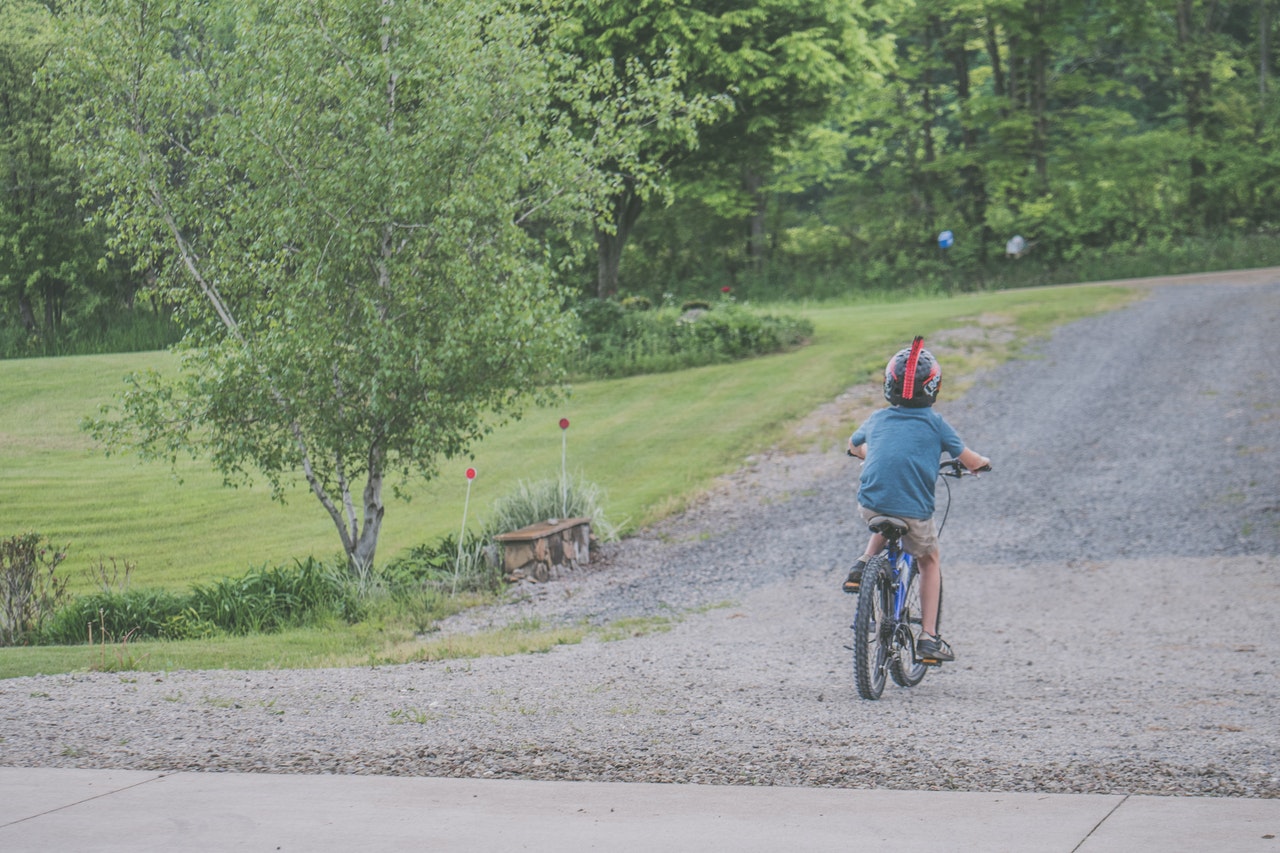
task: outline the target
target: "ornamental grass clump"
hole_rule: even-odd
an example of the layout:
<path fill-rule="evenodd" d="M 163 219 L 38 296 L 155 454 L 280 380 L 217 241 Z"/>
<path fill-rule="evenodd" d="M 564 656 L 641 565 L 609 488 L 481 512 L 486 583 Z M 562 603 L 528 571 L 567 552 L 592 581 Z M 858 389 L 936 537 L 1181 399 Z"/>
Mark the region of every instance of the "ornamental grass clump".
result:
<path fill-rule="evenodd" d="M 515 531 L 532 524 L 550 519 L 587 517 L 591 519 L 593 536 L 602 541 L 612 541 L 617 538 L 618 527 L 608 520 L 603 509 L 605 493 L 601 487 L 573 474 L 536 481 L 520 481 L 512 492 L 495 502 L 489 512 L 485 527 L 487 539 L 504 532 Z"/>

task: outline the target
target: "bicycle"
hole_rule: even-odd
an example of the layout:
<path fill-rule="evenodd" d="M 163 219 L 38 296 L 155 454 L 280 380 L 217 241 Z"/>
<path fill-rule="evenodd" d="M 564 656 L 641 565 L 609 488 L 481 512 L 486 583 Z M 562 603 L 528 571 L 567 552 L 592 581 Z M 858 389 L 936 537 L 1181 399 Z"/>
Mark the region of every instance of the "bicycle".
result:
<path fill-rule="evenodd" d="M 854 666 L 858 692 L 863 699 L 878 700 L 886 683 L 886 674 L 902 687 L 913 687 L 922 681 L 929 667 L 941 665 L 938 661 L 921 660 L 917 652 L 917 642 L 922 632 L 922 610 L 919 592 L 919 577 L 913 556 L 902 550 L 900 539 L 908 531 L 904 519 L 891 516 L 874 516 L 869 523 L 869 529 L 886 537 L 886 549 L 869 560 L 863 570 L 854 621 Z M 939 476 L 958 478 L 973 474 L 955 458 L 940 462 Z M 941 536 L 951 504 L 950 487 L 947 483 L 947 503 L 938 532 Z M 940 589 L 937 621 L 940 626 L 942 612 L 942 597 Z M 992 470 L 989 464 L 980 471 Z"/>

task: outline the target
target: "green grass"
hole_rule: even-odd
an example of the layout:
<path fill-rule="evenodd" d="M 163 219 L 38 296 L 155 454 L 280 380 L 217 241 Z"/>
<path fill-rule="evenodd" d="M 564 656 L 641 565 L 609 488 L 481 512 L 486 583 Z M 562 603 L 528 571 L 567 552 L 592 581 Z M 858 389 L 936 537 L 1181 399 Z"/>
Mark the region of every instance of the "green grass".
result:
<path fill-rule="evenodd" d="M 469 512 L 472 523 L 520 481 L 557 476 L 561 459 L 560 416 L 572 421 L 566 437 L 569 468 L 606 489 L 609 517 L 632 527 L 650 522 L 759 450 L 781 440 L 788 424 L 880 370 L 887 354 L 913 335 L 964 324 L 964 317 L 995 313 L 1017 320 L 1022 337 L 1041 333 L 1055 323 L 1118 304 L 1123 292 L 1104 288 L 1049 289 L 881 304 L 791 307 L 815 322 L 814 342 L 794 352 L 734 364 L 576 385 L 568 401 L 554 410 L 532 410 L 524 420 L 502 428 L 475 449 L 475 459 L 445 462 L 437 482 L 411 484 L 411 503 L 389 496 L 380 556 L 384 561 L 407 547 L 458 530 L 466 497 L 465 468 L 476 467 Z M 340 549 L 331 522 L 307 491 L 294 489 L 283 506 L 272 501 L 265 486 L 230 489 L 201 463 L 181 461 L 177 481 L 167 464 L 142 463 L 129 456 L 105 457 L 79 428 L 80 420 L 118 392 L 121 376 L 138 367 L 165 367 L 167 355 L 153 353 L 0 362 L 0 505 L 7 508 L 0 532 L 7 535 L 33 529 L 70 548 L 64 567 L 75 591 L 93 588 L 87 570 L 105 556 L 135 562 L 132 584 L 178 589 L 266 564 L 288 564 L 295 558 L 336 556 Z M 948 362 L 949 376 L 963 372 L 967 364 Z"/>
<path fill-rule="evenodd" d="M 475 449 L 475 459 L 445 462 L 437 482 L 411 484 L 412 503 L 389 496 L 379 555 L 383 561 L 412 546 L 459 530 L 467 488 L 466 467 L 478 469 L 470 500 L 471 526 L 490 504 L 513 489 L 518 481 L 557 476 L 561 460 L 560 417 L 568 417 L 567 452 L 569 469 L 605 489 L 608 517 L 626 531 L 678 509 L 721 474 L 738 468 L 749 455 L 787 440 L 795 422 L 851 385 L 867 382 L 881 370 L 888 355 L 915 335 L 965 325 L 967 318 L 996 316 L 1016 325 L 1018 341 L 1043 333 L 1056 324 L 1113 307 L 1133 297 L 1129 291 L 1111 287 L 1059 287 L 892 302 L 776 306 L 809 318 L 816 328 L 812 343 L 793 352 L 727 365 L 577 385 L 566 403 L 552 410 L 533 410 L 521 421 L 501 428 Z M 70 548 L 64 565 L 74 592 L 94 590 L 89 569 L 108 556 L 135 563 L 131 584 L 184 590 L 193 583 L 243 574 L 250 567 L 287 564 L 311 555 L 332 559 L 340 549 L 328 517 L 306 491 L 295 489 L 284 506 L 272 502 L 265 486 L 229 489 L 199 462 L 181 463 L 179 484 L 167 466 L 100 454 L 78 424 L 121 389 L 120 377 L 139 367 L 169 368 L 169 355 L 145 354 L 0 361 L 0 505 L 6 508 L 0 536 L 35 530 Z M 301 631 L 256 638 L 202 642 L 199 662 L 180 662 L 184 666 L 294 666 L 380 653 L 383 643 L 351 630 L 332 633 Z M 53 662 L 36 671 L 15 661 L 25 654 L 83 669 L 88 651 L 0 649 L 0 672 L 61 671 Z M 1003 356 L 1000 351 L 980 347 L 947 359 L 948 389 L 955 392 L 965 371 Z M 173 658 L 177 644 L 137 644 L 159 664 Z M 830 439 L 837 444 L 853 425 L 845 424 Z M 249 651 L 258 642 L 266 652 Z"/>
<path fill-rule="evenodd" d="M 658 617 L 646 619 L 630 619 L 599 627 L 579 626 L 545 627 L 535 621 L 516 624 L 485 632 L 436 638 L 418 636 L 404 627 L 367 624 L 352 626 L 331 625 L 287 630 L 276 634 L 220 637 L 206 640 L 121 642 L 98 643 L 93 645 L 0 648 L 0 679 L 34 675 L 86 671 L 129 673 L 219 669 L 291 669 L 395 665 L 420 661 L 459 660 L 488 656 L 547 652 L 556 646 L 579 643 L 591 636 L 604 642 L 670 630 L 679 617 Z"/>

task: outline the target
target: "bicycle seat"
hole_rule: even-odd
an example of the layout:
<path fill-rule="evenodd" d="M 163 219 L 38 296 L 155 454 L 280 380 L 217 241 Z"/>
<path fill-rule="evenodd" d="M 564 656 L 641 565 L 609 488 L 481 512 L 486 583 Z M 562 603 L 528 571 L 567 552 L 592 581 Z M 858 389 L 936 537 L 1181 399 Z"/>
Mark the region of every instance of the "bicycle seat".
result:
<path fill-rule="evenodd" d="M 872 517 L 868 523 L 869 529 L 891 539 L 899 539 L 908 531 L 908 523 L 903 519 L 891 516 L 878 515 Z"/>

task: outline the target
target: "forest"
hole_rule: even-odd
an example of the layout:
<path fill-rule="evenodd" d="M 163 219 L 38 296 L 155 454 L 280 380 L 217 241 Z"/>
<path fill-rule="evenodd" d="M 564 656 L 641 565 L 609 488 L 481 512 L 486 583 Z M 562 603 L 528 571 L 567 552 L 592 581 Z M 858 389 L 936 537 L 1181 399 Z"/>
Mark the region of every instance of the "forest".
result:
<path fill-rule="evenodd" d="M 633 123 L 628 156 L 613 159 L 607 199 L 569 236 L 525 228 L 557 261 L 561 283 L 585 297 L 707 298 L 729 291 L 744 299 L 834 298 L 861 291 L 971 289 L 1274 263 L 1280 189 L 1279 100 L 1274 79 L 1278 0 L 687 0 L 524 0 L 516 5 L 528 22 L 524 48 L 593 68 L 604 62 L 614 75 L 585 100 L 549 86 L 539 90 L 580 138 L 610 124 Z M 121 239 L 111 194 L 125 192 L 118 183 L 88 192 L 84 126 L 98 118 L 103 91 L 58 73 L 86 15 L 182 4 L 0 0 L 0 355 L 154 348 L 182 336 L 166 291 L 179 265 L 174 250 Z M 212 33 L 217 21 L 270 13 L 241 0 L 191 2 Z M 620 113 L 646 91 L 643 109 Z M 471 0 L 425 5 L 464 8 Z"/>

